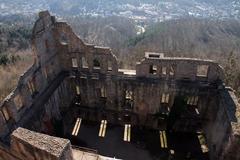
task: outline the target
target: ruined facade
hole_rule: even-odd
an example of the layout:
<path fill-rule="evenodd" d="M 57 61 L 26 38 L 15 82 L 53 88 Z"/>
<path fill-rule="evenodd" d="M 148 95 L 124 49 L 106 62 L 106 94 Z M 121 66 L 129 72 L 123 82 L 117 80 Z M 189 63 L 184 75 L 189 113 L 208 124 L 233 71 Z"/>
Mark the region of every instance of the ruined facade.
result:
<path fill-rule="evenodd" d="M 119 69 L 117 59 L 109 48 L 99 47 L 85 43 L 75 35 L 70 26 L 64 22 L 58 22 L 47 11 L 39 13 L 39 17 L 34 26 L 32 34 L 32 48 L 35 55 L 35 61 L 32 67 L 21 76 L 17 88 L 1 103 L 0 122 L 0 156 L 4 159 L 77 159 L 73 153 L 82 150 L 72 147 L 69 140 L 51 136 L 58 136 L 57 124 L 62 121 L 66 115 L 70 114 L 68 122 L 62 122 L 61 131 L 63 135 L 71 129 L 70 123 L 77 117 L 97 122 L 106 119 L 108 123 L 120 125 L 129 124 L 133 126 L 141 126 L 157 130 L 167 130 L 181 132 L 204 132 L 209 150 L 209 159 L 236 160 L 240 159 L 240 145 L 239 105 L 232 89 L 225 86 L 223 70 L 215 61 L 187 58 L 180 58 L 166 57 L 162 54 L 147 52 L 141 62 L 136 63 L 136 70 Z M 178 103 L 186 105 L 189 110 L 183 109 L 179 114 Z"/>

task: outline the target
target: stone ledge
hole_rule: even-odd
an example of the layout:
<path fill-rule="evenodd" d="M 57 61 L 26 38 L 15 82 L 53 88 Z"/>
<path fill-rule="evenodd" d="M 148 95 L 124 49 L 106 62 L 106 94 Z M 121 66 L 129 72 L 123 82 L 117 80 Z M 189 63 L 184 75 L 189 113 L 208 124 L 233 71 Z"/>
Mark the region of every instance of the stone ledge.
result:
<path fill-rule="evenodd" d="M 25 145 L 29 145 L 33 148 L 47 152 L 47 153 L 56 157 L 61 157 L 63 152 L 68 145 L 70 145 L 70 141 L 66 139 L 59 138 L 35 132 L 22 128 L 17 128 L 12 134 L 12 141 L 16 141 Z"/>

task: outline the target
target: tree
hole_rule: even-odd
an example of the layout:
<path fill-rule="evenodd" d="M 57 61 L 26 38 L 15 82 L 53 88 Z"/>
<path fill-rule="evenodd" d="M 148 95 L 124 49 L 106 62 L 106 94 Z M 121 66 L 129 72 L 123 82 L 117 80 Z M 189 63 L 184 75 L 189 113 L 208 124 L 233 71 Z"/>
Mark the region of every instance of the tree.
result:
<path fill-rule="evenodd" d="M 225 68 L 226 84 L 230 86 L 235 90 L 237 95 L 238 95 L 239 98 L 240 94 L 240 70 L 238 65 L 239 65 L 238 63 L 239 61 L 236 55 L 233 51 L 229 54 L 229 55 L 227 59 L 226 65 Z"/>

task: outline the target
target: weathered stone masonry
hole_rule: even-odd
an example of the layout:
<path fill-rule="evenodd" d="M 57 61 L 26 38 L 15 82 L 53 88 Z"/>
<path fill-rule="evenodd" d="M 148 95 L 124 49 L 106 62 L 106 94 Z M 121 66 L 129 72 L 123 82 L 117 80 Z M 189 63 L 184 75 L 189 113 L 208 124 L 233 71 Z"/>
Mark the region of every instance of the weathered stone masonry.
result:
<path fill-rule="evenodd" d="M 223 69 L 215 62 L 208 60 L 166 57 L 162 54 L 148 52 L 142 61 L 137 63 L 136 70 L 127 70 L 119 69 L 117 59 L 109 48 L 99 47 L 85 43 L 75 35 L 70 26 L 64 22 L 58 22 L 47 12 L 41 12 L 34 26 L 32 36 L 32 48 L 35 55 L 35 61 L 32 67 L 20 77 L 18 85 L 14 91 L 2 102 L 0 116 L 0 136 L 1 140 L 0 157 L 7 159 L 41 159 L 46 156 L 50 159 L 73 159 L 71 146 L 69 141 L 56 138 L 56 143 L 64 148 L 56 154 L 42 150 L 41 145 L 35 145 L 31 143 L 26 143 L 27 139 L 24 135 L 33 139 L 43 135 L 19 128 L 17 127 L 23 127 L 35 131 L 52 135 L 56 135 L 54 127 L 54 122 L 62 119 L 72 103 L 78 102 L 79 110 L 76 114 L 80 114 L 82 118 L 100 121 L 103 117 L 113 124 L 123 124 L 127 122 L 133 125 L 140 125 L 156 129 L 167 129 L 167 118 L 175 102 L 176 97 L 183 97 L 188 105 L 197 108 L 197 112 L 184 114 L 171 126 L 171 130 L 196 132 L 200 131 L 205 133 L 210 151 L 210 159 L 239 159 L 239 134 L 239 106 L 236 98 L 232 90 L 224 85 L 224 78 Z M 46 140 L 42 145 L 52 144 L 51 138 L 46 135 Z"/>

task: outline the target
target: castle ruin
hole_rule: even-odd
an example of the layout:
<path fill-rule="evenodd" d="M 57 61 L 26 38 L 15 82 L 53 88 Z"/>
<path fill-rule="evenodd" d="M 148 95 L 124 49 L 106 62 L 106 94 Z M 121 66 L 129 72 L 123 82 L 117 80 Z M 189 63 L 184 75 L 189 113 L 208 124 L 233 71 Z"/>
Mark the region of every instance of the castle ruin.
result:
<path fill-rule="evenodd" d="M 148 133 L 152 136 L 141 136 L 152 139 L 151 144 L 158 149 L 155 154 L 161 152 L 169 159 L 178 159 L 178 150 L 174 148 L 174 138 L 170 137 L 176 133 L 187 134 L 199 139 L 199 144 L 189 148 L 198 148 L 202 152 L 188 151 L 190 152 L 180 151 L 186 157 L 198 155 L 195 159 L 223 160 L 240 160 L 240 122 L 239 105 L 232 89 L 225 86 L 223 68 L 215 61 L 190 58 L 166 57 L 160 53 L 147 52 L 142 60 L 136 64 L 136 70 L 118 69 L 118 62 L 116 57 L 109 48 L 96 46 L 84 43 L 72 30 L 66 22 L 59 22 L 46 11 L 39 13 L 39 17 L 34 26 L 32 33 L 32 47 L 35 57 L 34 64 L 20 78 L 16 89 L 0 104 L 0 159 L 9 160 L 80 160 L 84 153 L 86 159 L 112 159 L 112 154 L 106 155 L 105 150 L 101 152 L 95 144 L 94 135 L 101 138 L 101 143 L 111 130 L 116 129 L 120 139 L 125 143 L 138 142 L 137 132 Z M 136 148 L 136 155 L 116 156 L 120 159 L 131 159 L 139 154 Z M 115 145 L 111 144 L 114 156 L 119 152 L 124 152 L 124 147 L 114 150 Z M 85 138 L 79 141 L 78 136 L 85 133 Z M 90 130 L 91 126 L 99 125 L 97 129 Z M 85 128 L 86 133 L 80 131 L 85 124 Z M 112 137 L 111 143 L 115 142 Z"/>

